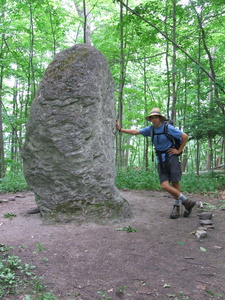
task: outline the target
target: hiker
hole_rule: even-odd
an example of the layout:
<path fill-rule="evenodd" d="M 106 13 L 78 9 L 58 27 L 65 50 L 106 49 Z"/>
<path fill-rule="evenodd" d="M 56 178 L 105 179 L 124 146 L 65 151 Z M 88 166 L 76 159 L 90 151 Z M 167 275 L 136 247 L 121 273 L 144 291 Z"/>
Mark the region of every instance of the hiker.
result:
<path fill-rule="evenodd" d="M 118 120 L 116 120 L 116 128 L 119 132 L 128 134 L 133 135 L 137 135 L 141 134 L 145 137 L 151 137 L 155 148 L 158 164 L 158 171 L 161 187 L 175 198 L 173 208 L 169 218 L 174 219 L 179 218 L 180 214 L 180 201 L 185 208 L 184 212 L 183 217 L 188 217 L 191 213 L 192 209 L 195 205 L 196 202 L 188 199 L 182 194 L 179 182 L 181 179 L 182 172 L 178 156 L 181 154 L 187 142 L 188 138 L 187 134 L 177 129 L 170 124 L 166 124 L 166 118 L 161 113 L 160 108 L 153 108 L 150 113 L 145 119 L 152 122 L 152 125 L 139 130 L 133 129 L 124 129 L 120 127 Z M 174 140 L 179 141 L 179 145 L 176 149 Z M 165 132 L 165 128 L 167 128 L 167 132 Z"/>

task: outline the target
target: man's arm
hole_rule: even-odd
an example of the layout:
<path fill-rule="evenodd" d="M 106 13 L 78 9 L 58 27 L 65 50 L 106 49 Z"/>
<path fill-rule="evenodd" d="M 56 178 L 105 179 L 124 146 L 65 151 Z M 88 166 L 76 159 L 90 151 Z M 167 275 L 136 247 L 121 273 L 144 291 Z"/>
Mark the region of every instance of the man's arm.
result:
<path fill-rule="evenodd" d="M 181 153 L 183 150 L 188 140 L 188 136 L 187 134 L 183 132 L 180 137 L 182 140 L 181 144 L 179 148 L 180 149 L 170 148 L 168 151 L 169 154 L 179 154 L 177 155 L 181 154 Z"/>
<path fill-rule="evenodd" d="M 182 142 L 178 150 L 179 150 L 180 153 L 179 154 L 182 152 L 188 140 L 188 135 L 187 134 L 183 132 L 181 136 L 180 136 L 182 140 Z"/>
<path fill-rule="evenodd" d="M 140 134 L 140 131 L 135 129 L 123 129 L 121 128 L 119 123 L 117 119 L 116 121 L 116 129 L 120 132 L 132 135 L 136 135 Z"/>

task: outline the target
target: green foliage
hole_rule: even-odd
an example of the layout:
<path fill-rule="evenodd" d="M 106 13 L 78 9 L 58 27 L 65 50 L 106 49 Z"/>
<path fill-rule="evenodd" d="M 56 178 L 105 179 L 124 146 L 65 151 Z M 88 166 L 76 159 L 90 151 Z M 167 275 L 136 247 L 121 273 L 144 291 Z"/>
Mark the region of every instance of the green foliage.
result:
<path fill-rule="evenodd" d="M 131 168 L 127 168 L 125 169 L 118 169 L 117 174 L 116 183 L 118 188 L 122 189 L 126 188 L 136 190 L 160 190 L 161 188 L 159 183 L 158 174 L 156 170 L 151 170 L 147 171 L 143 169 Z M 207 173 L 199 176 L 195 173 L 191 173 L 183 175 L 182 179 L 181 184 L 182 191 L 193 193 L 211 192 L 225 188 L 224 179 L 224 174 L 217 173 L 211 172 L 212 173 Z"/>
<path fill-rule="evenodd" d="M 16 217 L 16 214 L 14 213 L 8 213 L 3 216 L 5 218 L 9 218 L 11 221 L 13 217 Z"/>
<path fill-rule="evenodd" d="M 13 193 L 19 191 L 21 191 L 28 190 L 28 186 L 22 172 L 15 173 L 11 172 L 8 172 L 5 177 L 0 179 L 0 193 L 12 192 Z"/>
<path fill-rule="evenodd" d="M 182 191 L 190 192 L 194 193 L 211 192 L 222 189 L 224 189 L 225 185 L 225 181 L 224 174 L 223 174 L 211 172 L 209 173 L 202 174 L 198 176 L 197 174 L 193 173 L 191 173 L 183 175 L 182 179 L 181 184 Z"/>
<path fill-rule="evenodd" d="M 4 254 L 0 256 L 0 299 L 7 299 L 4 297 L 13 295 L 15 297 L 12 299 L 16 299 L 23 294 L 27 295 L 22 299 L 27 300 L 58 300 L 52 293 L 45 292 L 45 288 L 41 282 L 34 273 L 35 266 L 32 266 L 27 263 L 23 263 L 19 257 L 9 253 L 14 249 L 10 246 L 6 247 L 4 245 L 0 245 L 0 252 Z"/>
<path fill-rule="evenodd" d="M 5 257 L 0 257 L 0 297 L 3 297 L 5 295 L 16 294 L 18 290 L 22 290 L 27 287 L 26 283 L 30 278 L 34 278 L 32 271 L 35 267 L 27 264 L 23 264 L 21 260 L 18 256 L 12 255 L 6 255 L 5 253 Z"/>
<path fill-rule="evenodd" d="M 101 291 L 98 291 L 97 293 L 102 296 L 102 300 L 109 300 L 113 298 L 107 296 L 107 294 Z"/>
<path fill-rule="evenodd" d="M 197 111 L 193 111 L 189 116 L 188 120 L 187 120 L 185 125 L 187 128 L 186 132 L 188 133 L 190 137 L 189 138 L 200 140 L 205 140 L 208 138 L 214 138 L 217 134 L 225 136 L 225 129 L 224 125 L 225 119 L 225 115 L 223 115 L 221 110 L 217 108 L 214 103 L 214 107 L 203 107 L 199 112 Z"/>
<path fill-rule="evenodd" d="M 122 113 L 123 117 L 122 124 L 124 128 L 141 128 L 147 124 L 144 118 L 145 114 L 154 106 L 158 106 L 169 116 L 172 108 L 175 103 L 175 120 L 179 127 L 188 133 L 193 142 L 201 141 L 200 148 L 201 154 L 199 168 L 205 166 L 205 156 L 208 155 L 207 148 L 207 139 L 219 141 L 217 149 L 224 162 L 224 113 L 225 97 L 221 90 L 225 88 L 223 56 L 224 58 L 223 23 L 225 12 L 224 1 L 201 1 L 201 27 L 198 16 L 198 1 L 184 4 L 177 3 L 175 12 L 171 1 L 164 1 L 148 0 L 139 2 L 131 0 L 128 5 L 131 9 L 122 9 L 117 1 L 104 0 L 96 1 L 89 0 L 86 4 L 90 15 L 91 39 L 93 45 L 104 54 L 115 82 L 115 99 L 120 99 L 123 109 Z M 20 158 L 20 152 L 25 136 L 25 127 L 29 114 L 29 109 L 45 69 L 56 53 L 72 45 L 83 42 L 83 29 L 84 21 L 82 15 L 83 5 L 77 3 L 79 10 L 74 9 L 74 2 L 70 0 L 66 1 L 51 1 L 5 1 L 1 2 L 2 20 L 0 27 L 4 38 L 1 45 L 0 61 L 3 67 L 1 98 L 5 156 L 4 159 L 5 169 L 19 170 Z M 122 141 L 122 151 L 126 153 L 127 161 L 131 164 L 136 164 L 142 162 L 145 151 L 145 139 L 135 140 L 130 138 L 129 149 L 126 137 Z M 129 174 L 133 181 L 118 183 L 121 187 L 158 189 L 158 182 L 153 178 L 143 179 L 141 173 L 139 178 L 134 174 Z M 5 178 L 0 183 L 0 192 L 14 191 L 26 189 L 27 184 L 14 178 Z M 198 153 L 194 152 L 188 162 L 188 169 L 196 170 L 196 157 Z M 176 58 L 174 62 L 173 58 L 174 44 L 170 42 L 176 32 L 175 42 L 181 47 L 176 47 Z M 201 66 L 215 78 L 216 82 L 215 87 L 204 71 Z M 176 94 L 172 90 L 172 75 L 175 75 Z M 191 57 L 201 61 L 201 65 L 192 62 Z M 216 161 L 216 153 L 214 149 L 212 164 Z M 200 34 L 203 26 L 205 35 Z M 120 18 L 120 8 L 124 18 Z M 120 68 L 124 63 L 124 71 Z"/>
<path fill-rule="evenodd" d="M 42 295 L 34 296 L 33 297 L 29 295 L 26 295 L 24 299 L 25 300 L 57 300 L 57 298 L 51 293 L 43 293 Z"/>
<path fill-rule="evenodd" d="M 46 248 L 39 242 L 36 243 L 37 248 L 37 252 L 39 252 L 47 250 L 47 248 Z"/>
<path fill-rule="evenodd" d="M 133 228 L 130 226 L 126 226 L 121 228 L 117 228 L 114 230 L 121 231 L 125 231 L 129 233 L 132 232 L 138 232 L 138 230 L 134 228 Z"/>
<path fill-rule="evenodd" d="M 158 179 L 158 175 L 155 168 L 151 169 L 152 170 L 147 171 L 143 169 L 133 168 L 127 168 L 123 169 L 118 169 L 117 172 L 116 184 L 118 188 L 122 189 L 126 188 L 136 190 L 140 189 L 141 190 L 160 190 L 160 187 Z"/>

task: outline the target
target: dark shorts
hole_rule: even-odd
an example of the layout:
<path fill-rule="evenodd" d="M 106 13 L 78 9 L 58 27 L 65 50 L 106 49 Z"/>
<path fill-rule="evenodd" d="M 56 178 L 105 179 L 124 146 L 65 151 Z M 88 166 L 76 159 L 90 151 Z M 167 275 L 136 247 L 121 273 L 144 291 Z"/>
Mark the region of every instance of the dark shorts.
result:
<path fill-rule="evenodd" d="M 181 180 L 182 173 L 181 171 L 181 167 L 178 156 L 174 155 L 173 155 L 167 159 L 169 160 L 167 166 L 167 167 L 162 169 L 160 166 L 159 162 L 158 165 L 158 171 L 160 182 L 161 183 L 166 181 L 177 182 Z"/>

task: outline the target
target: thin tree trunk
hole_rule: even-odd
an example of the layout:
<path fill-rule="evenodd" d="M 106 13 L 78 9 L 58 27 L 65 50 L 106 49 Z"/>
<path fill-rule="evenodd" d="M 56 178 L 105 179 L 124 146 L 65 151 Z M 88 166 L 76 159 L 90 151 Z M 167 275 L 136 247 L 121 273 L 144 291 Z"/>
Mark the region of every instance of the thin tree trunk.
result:
<path fill-rule="evenodd" d="M 90 12 L 89 12 L 87 7 L 86 2 L 87 1 L 83 0 L 83 10 L 80 9 L 78 5 L 74 0 L 74 3 L 75 7 L 79 16 L 83 18 L 84 21 L 83 26 L 83 37 L 84 43 L 89 44 L 91 44 L 91 37 L 90 20 L 91 16 Z"/>
<path fill-rule="evenodd" d="M 211 74 L 210 78 L 209 78 L 212 89 L 212 90 L 209 94 L 209 104 L 210 104 L 214 103 L 213 98 L 213 97 L 215 94 L 215 98 L 218 99 L 219 97 L 218 90 L 216 86 L 214 84 L 214 90 L 213 89 L 213 83 L 216 82 L 216 77 L 214 68 L 213 59 L 209 49 L 208 48 L 206 42 L 206 38 L 205 31 L 202 24 L 202 19 L 195 7 L 194 8 L 198 21 L 201 34 L 201 38 L 204 48 L 205 51 L 208 57 L 210 68 L 210 74 Z M 209 137 L 208 144 L 209 150 L 207 156 L 206 166 L 206 170 L 210 170 L 212 168 L 213 158 L 212 143 L 212 139 L 213 138 Z M 213 90 L 214 92 L 214 94 L 214 95 L 213 95 Z"/>
<path fill-rule="evenodd" d="M 36 90 L 35 75 L 33 59 L 34 55 L 34 32 L 33 15 L 32 5 L 30 5 L 30 27 L 31 31 L 30 40 L 30 68 L 32 81 L 32 85 L 31 85 L 33 89 L 31 97 L 32 95 L 33 97 L 36 93 Z"/>
<path fill-rule="evenodd" d="M 170 109 L 170 105 L 171 91 L 170 82 L 169 65 L 169 44 L 167 40 L 166 41 L 166 56 L 165 61 L 166 59 L 166 63 L 167 75 L 166 73 L 167 81 L 167 118 L 170 118 L 170 113 L 169 115 Z M 168 0 L 166 2 L 166 11 L 165 26 L 165 30 L 167 34 L 167 28 L 166 24 L 168 16 Z"/>
<path fill-rule="evenodd" d="M 188 71 L 187 70 L 187 59 L 186 61 L 185 67 L 186 69 L 185 74 L 184 91 L 184 104 L 182 112 L 184 127 L 184 132 L 185 130 L 186 117 L 187 101 L 188 100 L 187 93 L 187 75 Z M 181 165 L 182 172 L 185 172 L 186 169 L 188 164 L 188 144 L 187 144 L 183 151 Z"/>
<path fill-rule="evenodd" d="M 3 178 L 5 175 L 5 163 L 4 146 L 3 127 L 2 112 L 2 93 L 0 93 L 0 178 Z M 3 65 L 1 65 L 0 70 L 0 91 L 2 91 L 3 75 L 3 69 L 4 69 Z"/>
<path fill-rule="evenodd" d="M 123 7 L 124 6 L 120 5 L 120 25 L 121 23 L 120 32 L 120 82 L 119 87 L 118 106 L 118 117 L 121 127 L 123 126 L 123 92 L 125 80 L 125 72 L 124 53 L 124 46 L 125 48 L 124 41 L 124 30 L 122 25 L 123 23 Z M 119 168 L 120 167 L 122 167 L 123 163 L 123 156 L 122 145 L 123 141 L 122 136 L 120 133 L 118 136 L 118 141 L 117 145 L 118 153 L 117 151 L 118 156 L 118 160 L 117 160 Z"/>
<path fill-rule="evenodd" d="M 201 93 L 201 79 L 200 77 L 201 73 L 199 69 L 197 72 L 197 109 L 199 114 L 200 112 L 200 108 L 201 96 L 200 91 Z M 200 166 L 200 145 L 199 140 L 197 140 L 196 155 L 196 171 L 199 176 Z M 199 64 L 201 61 L 201 38 L 199 35 L 198 40 L 198 58 Z"/>
<path fill-rule="evenodd" d="M 86 5 L 86 1 L 84 0 L 83 0 L 83 4 L 84 16 L 84 43 L 89 44 L 91 44 L 91 36 L 90 23 L 89 18 L 90 20 L 90 14 L 88 10 Z"/>
<path fill-rule="evenodd" d="M 177 99 L 176 82 L 176 53 L 177 49 L 176 44 L 176 0 L 173 0 L 173 42 L 174 40 L 173 49 L 172 67 L 172 91 L 173 95 L 172 108 L 172 119 L 175 123 L 176 121 L 176 105 Z"/>
<path fill-rule="evenodd" d="M 144 143 L 144 161 L 146 170 L 148 170 L 149 166 L 149 138 L 145 138 Z M 146 69 L 146 60 L 144 60 L 144 76 L 143 74 L 144 80 L 144 92 L 145 108 L 145 114 L 146 116 L 148 112 L 147 101 L 147 86 Z"/>
<path fill-rule="evenodd" d="M 52 14 L 51 9 L 49 5 L 49 1 L 48 3 L 49 9 L 49 18 L 50 20 L 51 30 L 53 41 L 53 53 L 54 57 L 56 53 L 56 39 L 55 32 L 53 24 Z"/>
<path fill-rule="evenodd" d="M 32 6 L 31 3 L 29 7 L 30 9 L 30 32 L 31 30 L 30 39 L 30 45 L 29 62 L 29 66 L 27 82 L 27 92 L 25 106 L 25 118 L 27 118 L 30 105 L 34 96 L 36 92 L 35 81 L 35 75 L 33 62 L 33 58 L 34 52 L 33 54 L 34 42 L 34 34 L 33 15 Z M 31 91 L 32 87 L 33 89 L 33 94 Z"/>
<path fill-rule="evenodd" d="M 11 141 L 11 160 L 15 162 L 18 162 L 18 138 L 17 127 L 12 124 Z M 18 120 L 18 108 L 17 93 L 18 87 L 16 82 L 14 87 L 13 104 L 13 111 L 12 113 L 16 120 Z M 14 171 L 15 171 L 15 168 L 16 164 L 12 164 L 12 166 L 11 170 Z"/>
<path fill-rule="evenodd" d="M 3 178 L 5 175 L 6 168 L 5 167 L 5 163 L 4 144 L 3 129 L 2 110 L 3 105 L 2 101 L 2 97 L 3 81 L 4 70 L 4 66 L 2 63 L 0 66 L 0 178 Z M 1 38 L 1 42 L 0 55 L 2 59 L 4 55 L 4 38 L 5 38 L 4 34 L 2 34 Z M 3 62 L 3 59 L 2 60 Z"/>

